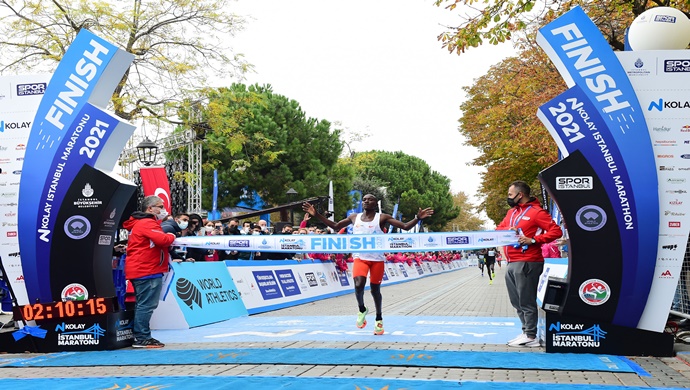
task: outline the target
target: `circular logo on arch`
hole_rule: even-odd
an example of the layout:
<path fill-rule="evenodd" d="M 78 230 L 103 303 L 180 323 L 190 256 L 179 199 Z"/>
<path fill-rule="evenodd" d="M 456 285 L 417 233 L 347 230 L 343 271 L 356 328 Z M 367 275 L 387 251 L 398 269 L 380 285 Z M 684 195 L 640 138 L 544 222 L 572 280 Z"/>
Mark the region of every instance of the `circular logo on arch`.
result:
<path fill-rule="evenodd" d="M 75 215 L 67 219 L 64 225 L 64 230 L 67 236 L 73 239 L 78 240 L 82 239 L 87 236 L 90 232 L 91 227 L 88 219 L 83 216 L 79 215 Z"/>
<path fill-rule="evenodd" d="M 63 301 L 82 301 L 88 299 L 88 292 L 86 288 L 82 285 L 78 283 L 71 283 L 64 288 L 61 293 L 61 297 Z"/>
<path fill-rule="evenodd" d="M 607 302 L 611 295 L 611 290 L 608 284 L 602 280 L 598 279 L 589 279 L 581 284 L 579 288 L 579 295 L 583 302 L 589 305 L 598 306 Z"/>
<path fill-rule="evenodd" d="M 576 215 L 576 221 L 579 227 L 584 230 L 591 231 L 596 231 L 602 228 L 606 224 L 607 220 L 607 215 L 601 207 L 594 205 L 586 205 L 579 209 Z"/>

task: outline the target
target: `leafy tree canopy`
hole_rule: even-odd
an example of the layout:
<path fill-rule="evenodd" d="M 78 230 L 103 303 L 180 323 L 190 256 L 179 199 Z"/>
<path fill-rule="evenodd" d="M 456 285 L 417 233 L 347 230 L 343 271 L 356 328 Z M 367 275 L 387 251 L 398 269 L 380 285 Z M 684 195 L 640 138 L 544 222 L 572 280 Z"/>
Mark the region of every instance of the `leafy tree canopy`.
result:
<path fill-rule="evenodd" d="M 461 21 L 457 26 L 447 26 L 447 30 L 439 35 L 438 39 L 449 52 L 460 54 L 472 47 L 477 47 L 487 41 L 494 45 L 513 39 L 516 33 L 537 28 L 579 4 L 599 27 L 611 46 L 619 50 L 623 50 L 625 29 L 635 17 L 649 8 L 656 6 L 671 6 L 687 13 L 689 5 L 687 0 L 564 0 L 435 0 L 435 4 L 458 14 Z"/>
<path fill-rule="evenodd" d="M 424 222 L 426 226 L 435 231 L 440 231 L 447 222 L 457 216 L 458 210 L 454 205 L 450 191 L 450 180 L 436 171 L 432 171 L 426 162 L 418 158 L 399 152 L 372 151 L 355 154 L 352 163 L 358 176 L 363 179 L 375 180 L 385 185 L 387 196 L 392 200 L 400 198 L 399 210 L 402 214 L 405 221 L 413 218 L 419 208 L 433 207 L 435 214 Z M 392 210 L 392 204 L 390 209 L 384 209 L 383 211 L 390 214 Z"/>
<path fill-rule="evenodd" d="M 539 189 L 537 173 L 559 160 L 555 143 L 535 114 L 537 107 L 553 98 L 566 88 L 556 70 L 538 48 L 520 52 L 520 56 L 509 58 L 491 68 L 487 74 L 479 78 L 472 87 L 465 88 L 468 98 L 460 107 L 464 114 L 460 120 L 460 131 L 466 139 L 466 143 L 479 149 L 481 155 L 473 161 L 474 165 L 483 166 L 487 168 L 479 193 L 487 198 L 481 207 L 494 222 L 498 223 L 503 218 L 507 207 L 504 200 L 510 183 L 516 180 L 525 180 L 532 188 Z"/>
<path fill-rule="evenodd" d="M 334 180 L 336 215 L 343 215 L 349 204 L 348 193 L 352 187 L 353 168 L 336 164 L 343 146 L 339 138 L 340 131 L 332 128 L 328 121 L 308 118 L 302 110 L 298 102 L 273 92 L 271 86 L 233 84 L 232 86 L 208 91 L 208 104 L 202 109 L 204 121 L 210 125 L 204 135 L 203 152 L 204 158 L 202 187 L 208 190 L 202 195 L 204 205 L 211 206 L 213 169 L 217 169 L 219 185 L 218 202 L 219 207 L 238 204 L 241 195 L 256 191 L 267 204 L 280 204 L 295 200 L 289 198 L 286 192 L 289 188 L 296 189 L 298 198 L 328 195 L 329 180 Z"/>
<path fill-rule="evenodd" d="M 625 29 L 637 15 L 652 6 L 662 5 L 675 7 L 685 12 L 690 8 L 686 1 L 572 1 L 553 4 L 544 12 L 533 12 L 532 24 L 526 24 L 526 35 L 518 39 L 519 54 L 494 66 L 471 86 L 464 89 L 467 94 L 467 100 L 461 104 L 462 116 L 459 130 L 466 138 L 467 144 L 477 147 L 481 154 L 472 164 L 486 168 L 480 192 L 485 199 L 481 207 L 496 224 L 504 217 L 507 207 L 505 202 L 508 186 L 513 180 L 524 180 L 531 186 L 534 195 L 541 199 L 540 184 L 536 178 L 539 172 L 556 162 L 558 158 L 556 144 L 536 116 L 537 108 L 562 92 L 567 88 L 560 75 L 547 57 L 534 41 L 536 30 L 575 5 L 581 5 L 614 49 L 621 49 Z M 491 1 L 506 6 L 514 1 Z M 544 2 L 532 2 L 536 5 Z"/>
<path fill-rule="evenodd" d="M 62 0 L 0 0 L 0 9 L 4 15 L 0 20 L 0 44 L 3 54 L 0 58 L 0 73 L 17 72 L 40 72 L 53 71 L 78 32 L 84 27 L 135 56 L 134 62 L 113 94 L 113 109 L 119 117 L 129 120 L 141 117 L 155 118 L 174 121 L 180 103 L 201 86 L 207 85 L 207 76 L 214 75 L 220 77 L 244 72 L 249 68 L 240 55 L 234 55 L 226 45 L 230 37 L 243 27 L 244 19 L 227 11 L 229 0 L 107 1 Z"/>

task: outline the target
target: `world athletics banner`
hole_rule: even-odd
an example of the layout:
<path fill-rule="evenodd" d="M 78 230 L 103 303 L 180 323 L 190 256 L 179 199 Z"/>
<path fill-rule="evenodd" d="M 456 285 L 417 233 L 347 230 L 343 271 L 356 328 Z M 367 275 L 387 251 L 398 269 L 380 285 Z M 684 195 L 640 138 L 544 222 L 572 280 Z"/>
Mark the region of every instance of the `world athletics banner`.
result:
<path fill-rule="evenodd" d="M 609 196 L 613 198 L 615 220 L 623 222 L 619 227 L 619 235 L 623 238 L 625 254 L 622 265 L 622 280 L 619 291 L 614 292 L 619 298 L 612 323 L 622 326 L 637 327 L 651 287 L 656 256 L 655 241 L 659 232 L 658 192 L 654 191 L 658 184 L 654 155 L 642 110 L 626 73 L 609 45 L 595 25 L 580 7 L 576 7 L 539 30 L 537 41 L 556 66 L 569 87 L 578 86 L 580 91 L 574 90 L 566 93 L 582 93 L 581 102 L 589 101 L 594 109 L 589 113 L 590 117 L 601 117 L 602 123 L 597 126 L 597 135 L 588 128 L 575 131 L 574 127 L 559 125 L 556 115 L 557 140 L 564 154 L 582 145 L 601 149 L 597 152 L 604 155 L 605 168 L 601 166 L 601 156 L 596 158 L 597 164 L 593 167 L 604 176 L 600 178 Z M 578 243 L 571 241 L 573 260 L 570 267 L 577 267 L 580 260 L 576 256 Z M 566 221 L 569 231 L 579 228 L 572 219 Z M 557 183 L 544 183 L 546 188 L 555 187 Z M 542 112 L 542 116 L 548 116 L 549 112 Z M 559 203 L 558 197 L 554 196 L 554 200 Z M 581 246 L 590 244 L 582 241 Z"/>
<path fill-rule="evenodd" d="M 222 250 L 279 252 L 280 253 L 331 253 L 368 252 L 420 252 L 446 250 L 465 250 L 513 245 L 517 244 L 518 237 L 514 231 L 482 231 L 478 232 L 456 232 L 434 233 L 343 235 L 334 234 L 324 235 L 244 235 L 181 237 L 176 239 L 172 245 Z"/>
<path fill-rule="evenodd" d="M 102 180 L 114 180 L 117 184 L 107 191 L 115 190 L 119 185 L 134 186 L 110 175 L 100 175 L 84 171 L 84 166 L 106 171 L 112 170 L 134 127 L 104 111 L 115 88 L 132 61 L 133 56 L 86 30 L 82 30 L 71 44 L 52 77 L 37 111 L 26 148 L 25 160 L 20 181 L 18 212 L 19 243 L 27 293 L 31 302 L 53 302 L 75 292 L 82 297 L 86 292 L 84 282 L 58 286 L 51 281 L 51 271 L 60 271 L 51 265 L 51 256 L 71 257 L 69 247 L 87 242 L 98 241 L 94 245 L 111 246 L 116 224 L 123 210 L 122 204 L 130 199 L 115 199 L 100 186 Z M 96 262 L 94 258 L 71 258 L 72 272 L 92 267 L 81 267 L 81 262 Z M 70 188 L 79 174 L 85 179 L 93 176 L 95 181 L 83 182 L 78 189 Z M 100 228 L 109 227 L 110 240 L 95 232 Z M 54 237 L 57 230 L 70 241 L 56 243 Z M 81 211 L 87 209 L 92 216 L 97 209 L 99 217 L 91 221 Z M 57 217 L 65 213 L 70 214 L 62 218 Z M 127 196 L 119 192 L 118 197 Z"/>

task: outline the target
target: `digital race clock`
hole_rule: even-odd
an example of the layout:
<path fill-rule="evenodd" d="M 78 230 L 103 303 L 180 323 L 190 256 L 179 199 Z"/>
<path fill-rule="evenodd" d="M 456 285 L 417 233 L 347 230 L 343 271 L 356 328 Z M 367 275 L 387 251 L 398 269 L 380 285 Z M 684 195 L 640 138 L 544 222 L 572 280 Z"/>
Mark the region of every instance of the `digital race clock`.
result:
<path fill-rule="evenodd" d="M 61 319 L 65 319 L 77 317 L 99 315 L 113 312 L 113 298 L 105 298 L 99 297 L 85 300 L 71 300 L 48 303 L 37 303 L 24 305 L 14 308 L 16 318 L 22 316 L 24 320 L 29 321 L 36 320 L 34 321 Z"/>

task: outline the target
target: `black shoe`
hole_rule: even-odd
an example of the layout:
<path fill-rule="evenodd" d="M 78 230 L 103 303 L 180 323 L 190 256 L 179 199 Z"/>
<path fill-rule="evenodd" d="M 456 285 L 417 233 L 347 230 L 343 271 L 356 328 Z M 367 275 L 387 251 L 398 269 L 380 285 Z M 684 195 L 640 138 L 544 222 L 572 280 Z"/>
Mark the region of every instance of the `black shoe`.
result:
<path fill-rule="evenodd" d="M 134 348 L 146 348 L 150 349 L 157 348 L 162 348 L 166 345 L 153 338 L 141 341 L 135 340 L 132 346 Z"/>

